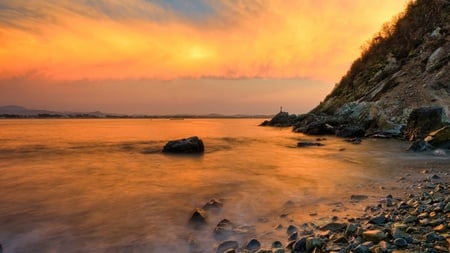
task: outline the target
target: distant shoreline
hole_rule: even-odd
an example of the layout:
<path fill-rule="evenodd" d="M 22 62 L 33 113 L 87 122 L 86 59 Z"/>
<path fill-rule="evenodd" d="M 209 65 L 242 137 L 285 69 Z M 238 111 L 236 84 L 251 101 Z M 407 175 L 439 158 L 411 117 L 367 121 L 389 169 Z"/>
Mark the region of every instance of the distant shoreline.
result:
<path fill-rule="evenodd" d="M 165 119 L 172 120 L 195 119 L 267 119 L 273 117 L 273 115 L 219 115 L 215 116 L 203 115 L 155 115 L 133 116 L 127 116 L 105 115 L 99 116 L 86 114 L 84 115 L 14 115 L 4 114 L 0 116 L 0 120 L 3 119 Z"/>

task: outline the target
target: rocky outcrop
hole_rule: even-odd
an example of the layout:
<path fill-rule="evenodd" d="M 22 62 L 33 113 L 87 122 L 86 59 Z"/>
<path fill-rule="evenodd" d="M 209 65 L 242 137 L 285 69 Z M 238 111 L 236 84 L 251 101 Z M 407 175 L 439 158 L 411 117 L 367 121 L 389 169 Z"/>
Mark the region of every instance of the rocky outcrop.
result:
<path fill-rule="evenodd" d="M 363 129 L 366 136 L 391 136 L 414 140 L 426 137 L 428 133 L 446 125 L 450 120 L 450 2 L 438 0 L 417 0 L 410 3 L 407 8 L 406 12 L 374 37 L 371 44 L 353 64 L 350 70 L 335 87 L 333 91 L 319 105 L 306 115 L 300 116 L 294 126 L 295 131 L 311 134 L 323 133 L 330 134 L 335 134 L 345 126 L 359 127 Z M 345 131 L 338 135 L 347 135 Z"/>
<path fill-rule="evenodd" d="M 176 140 L 169 141 L 164 147 L 163 150 L 164 153 L 203 153 L 204 151 L 204 145 L 202 140 L 196 136 L 195 136 L 187 138 Z"/>
<path fill-rule="evenodd" d="M 280 111 L 279 113 L 274 116 L 271 120 L 267 120 L 260 124 L 260 126 L 266 126 L 285 127 L 289 127 L 293 125 L 297 120 L 297 116 L 294 114 L 290 114 L 287 112 Z"/>

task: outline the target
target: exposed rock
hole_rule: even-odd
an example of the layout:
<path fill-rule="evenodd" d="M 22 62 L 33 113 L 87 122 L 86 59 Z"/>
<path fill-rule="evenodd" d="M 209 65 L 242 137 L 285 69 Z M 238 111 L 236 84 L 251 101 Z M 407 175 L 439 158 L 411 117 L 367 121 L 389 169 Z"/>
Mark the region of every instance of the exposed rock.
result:
<path fill-rule="evenodd" d="M 290 114 L 287 112 L 280 111 L 279 113 L 274 116 L 271 120 L 267 120 L 260 124 L 260 126 L 268 126 L 283 127 L 287 127 L 291 126 L 296 122 L 297 118 L 298 117 L 294 114 Z"/>
<path fill-rule="evenodd" d="M 378 243 L 386 238 L 386 234 L 381 230 L 377 229 L 373 230 L 369 230 L 365 231 L 362 233 L 362 237 L 364 241 L 370 241 L 374 243 Z"/>
<path fill-rule="evenodd" d="M 261 247 L 261 243 L 256 239 L 251 239 L 247 244 L 245 248 L 248 250 L 253 252 L 259 250 Z"/>
<path fill-rule="evenodd" d="M 394 245 L 398 248 L 406 248 L 408 245 L 407 241 L 405 239 L 401 238 L 396 238 L 398 239 L 395 239 L 393 243 L 394 243 Z"/>
<path fill-rule="evenodd" d="M 316 237 L 310 237 L 306 239 L 306 243 L 305 248 L 306 248 L 306 252 L 313 252 L 314 249 L 318 248 L 320 249 L 322 247 L 323 243 L 321 239 Z"/>
<path fill-rule="evenodd" d="M 333 122 L 335 124 L 330 124 L 330 122 L 326 121 L 319 121 L 317 122 L 313 122 L 309 124 L 304 127 L 302 127 L 295 129 L 296 132 L 300 132 L 311 135 L 334 135 L 336 130 L 334 125 L 337 125 Z"/>
<path fill-rule="evenodd" d="M 207 216 L 206 211 L 200 208 L 196 208 L 191 216 L 190 220 L 189 218 L 189 223 L 197 227 L 204 225 L 207 223 Z"/>
<path fill-rule="evenodd" d="M 386 219 L 384 215 L 377 215 L 379 216 L 374 217 L 369 220 L 369 223 L 371 223 L 376 225 L 380 225 L 385 223 L 386 221 Z"/>
<path fill-rule="evenodd" d="M 289 225 L 286 232 L 287 232 L 288 237 L 289 236 L 294 233 L 298 231 L 298 228 L 297 227 L 293 225 Z"/>
<path fill-rule="evenodd" d="M 204 146 L 203 141 L 196 136 L 195 136 L 187 138 L 176 140 L 169 141 L 163 148 L 163 152 L 168 153 L 203 153 L 204 151 Z"/>
<path fill-rule="evenodd" d="M 428 59 L 427 65 L 426 66 L 426 70 L 429 71 L 434 69 L 438 67 L 443 64 L 446 59 L 448 62 L 448 58 L 450 54 L 450 52 L 443 47 L 439 47 L 432 53 Z"/>
<path fill-rule="evenodd" d="M 329 230 L 333 232 L 344 231 L 346 229 L 347 225 L 343 223 L 340 223 L 332 222 L 320 227 L 320 230 Z"/>
<path fill-rule="evenodd" d="M 426 137 L 430 132 L 440 128 L 445 124 L 442 122 L 443 114 L 443 107 L 428 107 L 426 108 L 418 108 L 412 111 L 408 119 L 407 125 L 404 131 L 404 135 L 408 140 L 412 141 Z"/>
<path fill-rule="evenodd" d="M 203 207 L 203 209 L 209 211 L 207 210 L 216 209 L 220 209 L 223 205 L 222 201 L 216 199 L 212 199 L 206 203 L 205 204 Z"/>
<path fill-rule="evenodd" d="M 349 138 L 360 137 L 364 137 L 365 135 L 365 131 L 362 127 L 358 126 L 354 126 L 350 125 L 352 126 L 343 126 L 336 130 L 336 136 L 341 137 Z"/>
<path fill-rule="evenodd" d="M 217 224 L 214 230 L 214 233 L 216 237 L 224 239 L 225 238 L 233 234 L 233 232 L 234 226 L 232 222 L 227 219 L 223 219 Z"/>
<path fill-rule="evenodd" d="M 238 242 L 236 241 L 225 241 L 221 243 L 220 243 L 217 248 L 216 253 L 224 253 L 231 249 L 232 250 L 237 250 L 239 246 Z"/>
<path fill-rule="evenodd" d="M 424 140 L 429 144 L 437 148 L 442 148 L 449 149 L 450 147 L 450 126 L 445 126 L 441 128 L 428 134 L 428 135 Z"/>

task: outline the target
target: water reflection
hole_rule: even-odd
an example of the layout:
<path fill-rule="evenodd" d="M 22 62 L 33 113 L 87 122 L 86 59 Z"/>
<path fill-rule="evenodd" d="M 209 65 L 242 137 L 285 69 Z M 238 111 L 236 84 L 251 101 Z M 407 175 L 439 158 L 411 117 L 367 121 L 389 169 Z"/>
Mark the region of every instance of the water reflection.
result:
<path fill-rule="evenodd" d="M 360 145 L 353 145 L 331 137 L 323 141 L 324 147 L 295 148 L 297 141 L 315 139 L 283 129 L 257 127 L 260 120 L 186 120 L 180 121 L 158 120 L 0 120 L 0 171 L 0 203 L 0 242 L 7 252 L 189 252 L 189 240 L 194 239 L 208 252 L 217 242 L 211 231 L 220 220 L 226 218 L 248 230 L 236 239 L 245 240 L 258 233 L 264 242 L 285 237 L 284 232 L 273 229 L 278 225 L 287 225 L 291 220 L 304 221 L 314 219 L 310 213 L 323 217 L 361 211 L 365 203 L 344 203 L 354 192 L 367 194 L 373 200 L 383 194 L 379 189 L 385 177 L 393 177 L 410 170 L 398 164 L 420 163 L 423 158 L 403 152 L 406 143 L 381 140 L 366 140 Z M 197 135 L 205 142 L 206 153 L 200 156 L 183 156 L 165 155 L 160 152 L 166 140 Z M 210 215 L 208 228 L 195 232 L 186 224 L 194 207 L 200 207 L 212 198 L 223 199 L 224 205 L 220 212 Z"/>

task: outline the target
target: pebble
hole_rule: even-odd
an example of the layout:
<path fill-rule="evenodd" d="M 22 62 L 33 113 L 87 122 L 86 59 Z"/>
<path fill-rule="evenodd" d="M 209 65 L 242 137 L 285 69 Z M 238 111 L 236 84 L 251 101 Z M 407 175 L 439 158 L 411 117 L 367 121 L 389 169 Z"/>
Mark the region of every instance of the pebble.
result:
<path fill-rule="evenodd" d="M 260 249 L 261 247 L 261 243 L 256 239 L 252 239 L 247 243 L 246 248 L 247 250 L 252 251 L 256 251 Z"/>
<path fill-rule="evenodd" d="M 396 238 L 398 239 L 395 239 L 393 243 L 394 243 L 394 245 L 398 248 L 406 248 L 408 245 L 407 241 L 405 239 L 401 238 Z"/>
<path fill-rule="evenodd" d="M 364 214 L 358 217 L 340 219 L 346 222 L 336 222 L 337 217 L 332 217 L 334 221 L 320 226 L 313 223 L 306 223 L 298 227 L 294 225 L 289 225 L 286 230 L 287 236 L 284 241 L 274 241 L 269 249 L 263 249 L 260 241 L 252 239 L 240 249 L 237 241 L 230 240 L 219 243 L 216 253 L 236 252 L 279 253 L 306 252 L 310 253 L 319 252 L 331 252 L 335 253 L 346 252 L 360 253 L 413 252 L 449 252 L 450 240 L 450 233 L 448 223 L 450 219 L 450 182 L 433 184 L 433 189 L 422 188 L 420 184 L 415 184 L 408 189 L 415 190 L 413 194 L 405 195 L 405 199 L 395 198 L 395 205 L 389 206 L 380 204 L 366 209 Z M 229 220 L 224 219 L 217 224 L 214 234 L 218 231 L 235 231 L 238 227 L 234 226 Z M 206 215 L 203 209 L 196 209 L 191 217 L 192 221 L 206 222 Z M 352 195 L 351 201 L 368 198 L 364 195 Z M 281 224 L 273 228 L 274 231 L 285 228 Z M 394 200 L 391 194 L 385 198 Z M 235 232 L 232 236 L 239 235 Z M 289 220 L 293 224 L 295 220 Z"/>
<path fill-rule="evenodd" d="M 381 241 L 386 238 L 386 234 L 381 230 L 377 229 L 373 230 L 369 230 L 365 231 L 362 233 L 362 237 L 364 241 L 371 241 L 375 243 L 379 243 Z"/>
<path fill-rule="evenodd" d="M 234 250 L 238 249 L 239 245 L 237 241 L 225 241 L 221 243 L 220 243 L 217 248 L 216 253 L 222 253 L 229 252 L 229 250 Z"/>

